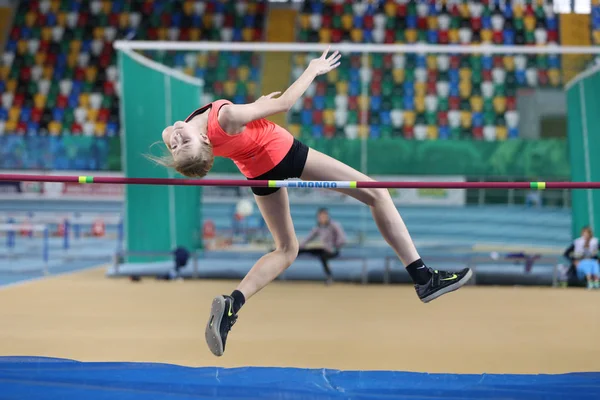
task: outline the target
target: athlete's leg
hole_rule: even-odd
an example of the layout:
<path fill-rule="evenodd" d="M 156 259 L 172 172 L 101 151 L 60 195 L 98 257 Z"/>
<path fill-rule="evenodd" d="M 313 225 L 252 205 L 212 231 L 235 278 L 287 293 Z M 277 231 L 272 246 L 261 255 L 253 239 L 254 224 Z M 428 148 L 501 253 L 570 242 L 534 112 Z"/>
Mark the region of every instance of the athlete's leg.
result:
<path fill-rule="evenodd" d="M 256 202 L 263 217 L 273 237 L 275 244 L 275 250 L 265 255 L 259 259 L 238 286 L 236 289 L 243 293 L 246 300 L 259 291 L 291 265 L 298 255 L 299 245 L 295 232 L 291 216 L 287 191 L 284 187 L 274 193 L 264 196 L 255 196 Z"/>
<path fill-rule="evenodd" d="M 382 235 L 386 241 L 394 250 L 400 259 L 406 266 L 421 258 L 414 245 L 407 228 L 390 196 L 387 189 L 365 189 L 335 189 L 339 191 L 353 197 L 370 207 L 374 219 Z M 326 180 L 373 181 L 369 177 L 337 160 L 310 148 L 302 176 L 302 180 Z"/>
<path fill-rule="evenodd" d="M 217 356 L 221 356 L 225 349 L 225 345 L 229 331 L 237 319 L 237 313 L 246 300 L 255 294 L 273 280 L 293 262 L 297 256 L 299 245 L 295 234 L 290 212 L 288 197 L 286 189 L 282 188 L 275 192 L 264 196 L 255 196 L 259 208 L 275 241 L 275 250 L 259 259 L 230 296 L 217 296 L 213 301 L 209 318 L 205 331 L 205 337 L 210 350 Z"/>
<path fill-rule="evenodd" d="M 364 189 L 335 189 L 335 190 L 352 196 L 370 207 L 374 219 L 382 235 L 386 241 L 394 250 L 407 269 L 414 282 L 419 298 L 424 302 L 428 302 L 444 294 L 460 288 L 470 279 L 472 272 L 467 268 L 455 273 L 434 270 L 426 268 L 417 251 L 406 227 L 387 189 Z M 302 180 L 334 180 L 357 181 L 368 181 L 372 179 L 339 161 L 317 151 L 310 149 L 302 176 Z"/>

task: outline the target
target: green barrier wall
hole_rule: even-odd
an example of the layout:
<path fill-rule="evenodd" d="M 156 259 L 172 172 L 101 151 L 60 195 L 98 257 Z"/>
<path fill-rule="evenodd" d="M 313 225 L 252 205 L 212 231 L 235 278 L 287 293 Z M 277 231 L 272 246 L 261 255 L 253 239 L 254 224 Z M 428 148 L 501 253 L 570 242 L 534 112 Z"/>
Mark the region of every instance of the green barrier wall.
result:
<path fill-rule="evenodd" d="M 123 130 L 121 146 L 124 173 L 126 177 L 152 177 L 159 178 L 174 177 L 173 172 L 146 159 L 143 155 L 151 152 L 150 146 L 161 139 L 161 133 L 164 127 L 184 118 L 195 108 L 199 107 L 202 88 L 201 81 L 186 76 L 147 59 L 138 54 L 120 51 L 119 56 L 119 65 L 122 88 L 121 101 L 121 115 Z M 147 186 L 131 185 L 126 188 L 126 249 L 131 252 L 153 252 L 170 251 L 177 246 L 183 246 L 191 250 L 201 247 L 200 224 L 201 214 L 201 188 L 184 186 Z M 128 257 L 128 262 L 149 261 L 146 257 Z"/>

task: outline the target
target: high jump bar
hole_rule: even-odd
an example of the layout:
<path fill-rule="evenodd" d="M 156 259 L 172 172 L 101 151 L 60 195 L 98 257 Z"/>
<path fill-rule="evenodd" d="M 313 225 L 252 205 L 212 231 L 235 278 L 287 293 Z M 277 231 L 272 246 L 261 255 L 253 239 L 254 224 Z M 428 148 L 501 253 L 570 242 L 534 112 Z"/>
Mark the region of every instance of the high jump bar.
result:
<path fill-rule="evenodd" d="M 274 187 L 297 188 L 328 188 L 333 189 L 337 188 L 354 189 L 359 188 L 410 189 L 428 188 L 435 189 L 535 189 L 539 190 L 552 189 L 600 189 L 600 182 L 420 182 L 398 181 L 311 181 L 277 180 L 239 180 L 217 179 L 188 179 L 154 178 L 99 177 L 89 176 L 71 176 L 19 174 L 0 174 L 0 182 L 51 182 L 89 184 L 151 185 L 202 186 L 235 187 Z"/>

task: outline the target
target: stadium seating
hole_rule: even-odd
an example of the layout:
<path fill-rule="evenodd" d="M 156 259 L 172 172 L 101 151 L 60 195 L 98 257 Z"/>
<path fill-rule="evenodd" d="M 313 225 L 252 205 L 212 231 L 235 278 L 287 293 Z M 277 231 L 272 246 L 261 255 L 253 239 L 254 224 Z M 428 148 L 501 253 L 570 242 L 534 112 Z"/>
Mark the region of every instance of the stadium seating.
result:
<path fill-rule="evenodd" d="M 593 44 L 600 45 L 600 0 L 593 0 L 591 6 L 591 18 L 592 40 Z"/>
<path fill-rule="evenodd" d="M 5 51 L 0 61 L 0 134 L 14 134 L 30 136 L 60 136 L 68 134 L 98 137 L 110 137 L 119 135 L 119 103 L 117 83 L 116 54 L 111 43 L 117 38 L 134 37 L 140 40 L 188 40 L 251 41 L 262 40 L 265 10 L 265 4 L 247 0 L 231 2 L 190 0 L 175 2 L 164 0 L 116 0 L 112 1 L 46 0 L 21 1 Z M 189 74 L 205 78 L 207 91 L 217 96 L 226 96 L 235 101 L 247 101 L 253 99 L 258 79 L 259 57 L 248 54 L 220 54 L 215 52 L 206 54 L 154 53 L 150 55 Z"/>
<path fill-rule="evenodd" d="M 320 80 L 303 103 L 295 108 L 289 119 L 292 132 L 315 137 L 345 136 L 351 138 L 366 135 L 372 138 L 400 136 L 409 139 L 472 138 L 490 140 L 501 140 L 519 137 L 518 126 L 519 117 L 516 107 L 516 92 L 518 88 L 537 87 L 558 87 L 560 83 L 560 57 L 549 55 L 526 55 L 390 54 L 368 53 L 366 66 L 361 53 L 346 55 L 337 71 Z M 501 45 L 541 45 L 558 42 L 558 21 L 548 0 L 507 2 L 483 1 L 412 2 L 391 0 L 370 3 L 341 0 L 320 2 L 306 2 L 298 20 L 298 41 L 321 42 L 388 43 L 471 44 L 487 43 Z M 294 56 L 293 80 L 301 73 L 311 54 Z M 363 103 L 360 96 L 366 91 L 369 95 Z"/>

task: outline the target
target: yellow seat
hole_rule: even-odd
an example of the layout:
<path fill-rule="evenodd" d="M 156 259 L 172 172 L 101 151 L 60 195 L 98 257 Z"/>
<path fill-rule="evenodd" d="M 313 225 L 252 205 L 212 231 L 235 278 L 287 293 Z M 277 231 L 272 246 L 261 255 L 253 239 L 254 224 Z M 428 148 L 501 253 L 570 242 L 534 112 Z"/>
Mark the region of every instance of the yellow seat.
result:
<path fill-rule="evenodd" d="M 61 134 L 62 125 L 60 122 L 56 121 L 51 121 L 48 125 L 48 130 L 52 136 L 57 136 Z"/>
<path fill-rule="evenodd" d="M 503 59 L 504 68 L 508 71 L 514 71 L 515 67 L 515 63 L 514 58 L 513 56 L 504 56 Z"/>
<path fill-rule="evenodd" d="M 197 66 L 200 68 L 206 68 L 208 56 L 209 55 L 205 52 L 200 52 L 197 57 Z"/>
<path fill-rule="evenodd" d="M 119 15 L 119 27 L 122 29 L 124 29 L 128 27 L 129 25 L 129 14 L 128 12 L 124 12 Z"/>
<path fill-rule="evenodd" d="M 47 27 L 43 27 L 41 31 L 41 40 L 45 41 L 49 41 L 52 40 L 52 28 Z"/>
<path fill-rule="evenodd" d="M 347 95 L 348 91 L 348 82 L 344 81 L 341 81 L 336 83 L 336 90 L 338 94 L 343 95 Z"/>
<path fill-rule="evenodd" d="M 335 123 L 335 111 L 331 109 L 328 109 L 323 111 L 323 120 L 325 125 L 334 125 Z"/>
<path fill-rule="evenodd" d="M 96 122 L 98 114 L 98 110 L 89 108 L 87 111 L 87 120 L 90 122 Z"/>
<path fill-rule="evenodd" d="M 53 78 L 53 74 L 54 70 L 53 66 L 49 65 L 48 65 L 44 67 L 42 76 L 45 79 L 51 80 Z"/>
<path fill-rule="evenodd" d="M 469 128 L 471 127 L 472 119 L 471 112 L 469 111 L 461 111 L 460 116 L 461 122 L 461 126 L 464 128 Z"/>
<path fill-rule="evenodd" d="M 470 104 L 473 112 L 481 112 L 483 108 L 483 100 L 481 96 L 474 96 L 470 98 Z"/>
<path fill-rule="evenodd" d="M 65 12 L 59 12 L 57 15 L 57 26 L 66 27 L 67 15 L 67 13 Z"/>
<path fill-rule="evenodd" d="M 50 9 L 53 13 L 55 13 L 59 11 L 60 7 L 60 0 L 51 0 Z"/>
<path fill-rule="evenodd" d="M 102 10 L 104 14 L 108 15 L 111 13 L 112 7 L 111 1 L 105 0 L 102 3 Z"/>
<path fill-rule="evenodd" d="M 10 67 L 8 66 L 0 66 L 0 80 L 6 80 L 8 76 L 10 71 Z"/>
<path fill-rule="evenodd" d="M 193 12 L 194 4 L 190 1 L 185 1 L 183 5 L 183 11 L 186 16 L 190 16 Z"/>
<path fill-rule="evenodd" d="M 301 53 L 297 53 L 293 55 L 293 62 L 294 66 L 306 67 L 306 61 L 305 54 Z"/>
<path fill-rule="evenodd" d="M 595 44 L 600 44 L 600 30 L 595 30 L 592 32 L 593 42 Z"/>
<path fill-rule="evenodd" d="M 459 90 L 461 98 L 466 99 L 470 97 L 472 90 L 472 85 L 471 81 L 468 81 L 464 80 L 466 81 L 461 81 L 459 84 Z"/>
<path fill-rule="evenodd" d="M 560 71 L 557 69 L 549 69 L 548 71 L 548 75 L 550 82 L 552 86 L 559 86 L 560 84 Z"/>
<path fill-rule="evenodd" d="M 496 129 L 496 140 L 506 140 L 508 135 L 507 134 L 507 127 L 503 126 L 497 126 Z"/>
<path fill-rule="evenodd" d="M 467 18 L 470 17 L 470 11 L 467 3 L 461 3 L 459 6 L 459 11 L 461 15 L 463 18 Z"/>
<path fill-rule="evenodd" d="M 164 41 L 167 40 L 167 36 L 168 32 L 167 28 L 160 28 L 157 30 L 157 34 L 158 40 Z"/>
<path fill-rule="evenodd" d="M 253 29 L 251 28 L 244 28 L 242 32 L 242 36 L 243 40 L 248 42 L 251 41 L 252 41 L 254 33 Z"/>
<path fill-rule="evenodd" d="M 438 16 L 429 16 L 427 19 L 427 23 L 429 31 L 430 30 L 437 30 L 437 25 L 438 27 L 437 20 Z"/>
<path fill-rule="evenodd" d="M 370 96 L 359 96 L 358 99 L 359 110 L 368 110 L 370 107 Z"/>
<path fill-rule="evenodd" d="M 247 82 L 247 84 L 246 85 L 248 94 L 252 96 L 252 95 L 256 97 L 257 98 L 261 96 L 257 93 L 257 84 L 254 82 Z"/>
<path fill-rule="evenodd" d="M 417 40 L 417 31 L 414 29 L 407 29 L 405 33 L 407 43 L 415 43 Z"/>
<path fill-rule="evenodd" d="M 425 97 L 420 95 L 416 95 L 414 99 L 415 109 L 418 113 L 423 113 L 425 110 Z"/>
<path fill-rule="evenodd" d="M 212 15 L 207 13 L 208 14 L 204 14 L 203 19 L 203 23 L 204 27 L 209 28 L 213 27 L 212 26 Z"/>
<path fill-rule="evenodd" d="M 93 31 L 93 38 L 98 40 L 102 40 L 104 37 L 104 27 L 95 27 Z"/>
<path fill-rule="evenodd" d="M 351 40 L 358 43 L 358 42 L 362 42 L 363 38 L 363 30 L 358 28 L 354 28 L 356 29 L 352 29 L 350 33 Z"/>
<path fill-rule="evenodd" d="M 14 93 L 18 84 L 17 80 L 15 79 L 11 79 L 6 82 L 6 91 Z"/>
<path fill-rule="evenodd" d="M 488 29 L 485 29 L 481 30 L 481 41 L 484 42 L 488 43 L 492 42 L 493 36 L 493 34 L 492 30 Z"/>
<path fill-rule="evenodd" d="M 496 113 L 504 113 L 506 110 L 506 97 L 500 96 L 498 96 L 493 99 L 493 103 L 494 109 Z"/>
<path fill-rule="evenodd" d="M 301 126 L 297 124 L 292 124 L 287 126 L 288 131 L 296 138 L 299 138 L 301 133 Z"/>
<path fill-rule="evenodd" d="M 449 42 L 454 44 L 459 43 L 460 39 L 459 38 L 459 34 L 458 29 L 450 29 L 448 32 Z"/>
<path fill-rule="evenodd" d="M 246 66 L 240 66 L 237 71 L 238 75 L 238 79 L 243 82 L 245 82 L 249 79 L 250 73 L 250 69 Z"/>
<path fill-rule="evenodd" d="M 31 28 L 32 27 L 35 25 L 36 21 L 36 15 L 34 12 L 30 11 L 26 13 L 25 18 L 25 22 L 26 26 Z"/>
<path fill-rule="evenodd" d="M 513 18 L 522 18 L 524 10 L 523 11 L 523 6 L 520 2 L 516 2 L 513 6 Z"/>
<path fill-rule="evenodd" d="M 426 82 L 415 82 L 414 85 L 415 95 L 419 97 L 425 97 L 427 89 Z"/>
<path fill-rule="evenodd" d="M 43 65 L 46 59 L 46 53 L 37 53 L 35 56 L 35 64 L 41 66 Z"/>
<path fill-rule="evenodd" d="M 197 28 L 192 28 L 190 31 L 190 40 L 195 41 L 199 41 L 201 38 L 201 30 Z"/>
<path fill-rule="evenodd" d="M 79 104 L 81 107 L 88 108 L 90 103 L 89 94 L 87 93 L 81 93 L 79 97 Z M 89 111 L 91 111 L 90 109 Z"/>
<path fill-rule="evenodd" d="M 257 12 L 257 4 L 254 2 L 251 1 L 246 3 L 248 4 L 247 8 L 246 15 L 255 15 Z"/>
<path fill-rule="evenodd" d="M 416 113 L 413 111 L 412 111 L 409 110 L 404 112 L 404 126 L 406 126 L 410 127 L 414 126 L 416 118 Z"/>
<path fill-rule="evenodd" d="M 234 96 L 236 88 L 236 82 L 230 81 L 226 81 L 224 84 L 224 92 L 226 96 L 230 97 Z"/>
<path fill-rule="evenodd" d="M 434 125 L 428 125 L 427 128 L 427 135 L 428 139 L 433 140 L 437 140 L 438 138 L 438 127 Z"/>
<path fill-rule="evenodd" d="M 435 55 L 428 55 L 426 59 L 427 67 L 428 70 L 436 70 L 437 68 L 437 59 Z"/>
<path fill-rule="evenodd" d="M 369 138 L 370 130 L 368 125 L 359 125 L 358 133 L 358 137 L 362 139 L 367 139 Z"/>
<path fill-rule="evenodd" d="M 5 132 L 10 133 L 15 132 L 17 127 L 17 121 L 7 121 L 5 124 Z"/>
<path fill-rule="evenodd" d="M 34 97 L 34 102 L 35 108 L 40 109 L 44 108 L 46 103 L 46 96 L 40 93 L 36 93 Z"/>
<path fill-rule="evenodd" d="M 20 116 L 21 108 L 17 106 L 14 106 L 10 108 L 9 113 L 9 121 L 13 121 L 18 122 Z"/>
<path fill-rule="evenodd" d="M 472 70 L 468 67 L 464 67 L 459 69 L 459 76 L 461 81 L 470 81 L 472 76 Z"/>
<path fill-rule="evenodd" d="M 300 14 L 299 19 L 300 28 L 304 30 L 308 30 L 310 26 L 310 14 L 304 13 L 302 14 Z"/>
<path fill-rule="evenodd" d="M 353 16 L 350 14 L 344 14 L 341 19 L 342 23 L 342 28 L 347 31 L 349 31 L 353 26 Z"/>
<path fill-rule="evenodd" d="M 28 41 L 24 39 L 22 39 L 17 42 L 17 53 L 21 55 L 23 55 L 27 53 L 28 51 Z"/>
<path fill-rule="evenodd" d="M 386 2 L 384 8 L 385 14 L 390 18 L 395 18 L 396 16 L 396 5 L 392 2 Z"/>
<path fill-rule="evenodd" d="M 97 73 L 98 72 L 96 67 L 94 66 L 90 66 L 86 68 L 85 73 L 86 81 L 89 82 L 94 82 L 96 81 Z"/>
<path fill-rule="evenodd" d="M 535 30 L 536 19 L 535 16 L 531 15 L 528 15 L 524 17 L 524 20 L 525 30 L 531 32 Z"/>
<path fill-rule="evenodd" d="M 326 74 L 326 78 L 329 83 L 336 83 L 338 80 L 339 76 L 338 69 L 335 69 Z"/>
<path fill-rule="evenodd" d="M 397 68 L 392 71 L 392 73 L 393 79 L 395 84 L 403 83 L 405 78 L 405 70 L 403 69 Z"/>
<path fill-rule="evenodd" d="M 321 28 L 319 31 L 319 39 L 321 43 L 330 43 L 331 41 L 331 30 L 327 28 Z"/>
<path fill-rule="evenodd" d="M 78 54 L 76 53 L 70 53 L 67 58 L 67 64 L 69 68 L 73 68 L 76 66 L 78 59 Z"/>
<path fill-rule="evenodd" d="M 105 135 L 106 127 L 106 123 L 102 122 L 96 122 L 94 126 L 94 134 L 99 137 L 101 137 Z"/>
<path fill-rule="evenodd" d="M 189 76 L 194 76 L 195 74 L 195 69 L 192 67 L 185 67 L 184 69 L 184 73 Z"/>

